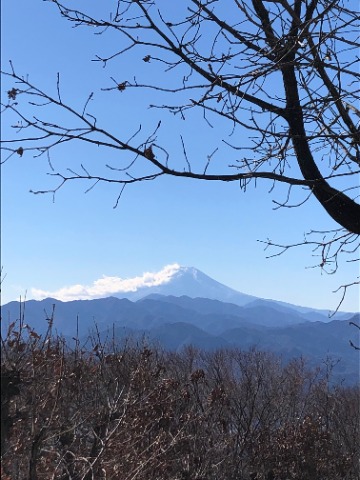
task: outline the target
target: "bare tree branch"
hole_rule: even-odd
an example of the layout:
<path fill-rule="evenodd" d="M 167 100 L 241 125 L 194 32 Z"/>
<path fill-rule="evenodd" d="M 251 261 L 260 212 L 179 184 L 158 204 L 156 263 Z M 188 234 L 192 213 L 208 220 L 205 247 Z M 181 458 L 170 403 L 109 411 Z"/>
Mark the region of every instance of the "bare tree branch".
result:
<path fill-rule="evenodd" d="M 281 0 L 272 2 L 261 0 L 227 2 L 208 0 L 186 0 L 175 11 L 161 2 L 140 0 L 116 2 L 111 15 L 93 15 L 56 0 L 51 2 L 63 18 L 77 27 L 91 28 L 98 36 L 113 35 L 115 48 L 105 56 L 96 55 L 95 60 L 107 65 L 129 55 L 137 55 L 146 74 L 134 64 L 122 78 L 110 77 L 113 87 L 89 86 L 89 93 L 81 106 L 70 105 L 61 91 L 60 74 L 56 80 L 56 95 L 51 95 L 18 73 L 11 62 L 9 71 L 1 73 L 9 86 L 7 103 L 2 104 L 3 117 L 17 118 L 13 136 L 2 139 L 3 163 L 18 155 L 47 156 L 52 176 L 61 180 L 56 188 L 34 192 L 55 194 L 66 182 L 76 180 L 91 181 L 88 191 L 101 182 L 118 183 L 120 187 L 118 202 L 125 186 L 166 176 L 208 181 L 237 182 L 244 191 L 251 180 L 262 179 L 289 185 L 289 194 L 296 186 L 308 189 L 308 198 L 313 196 L 339 227 L 341 233 L 327 239 L 301 242 L 319 249 L 321 269 L 331 263 L 331 272 L 337 271 L 339 253 L 349 254 L 347 247 L 355 244 L 360 233 L 359 176 L 360 154 L 359 103 L 358 40 L 359 17 L 345 2 L 316 0 L 306 2 Z M 161 122 L 149 125 L 146 120 L 135 130 L 122 136 L 107 126 L 92 110 L 98 89 L 111 95 L 127 95 L 130 90 L 141 92 L 149 89 L 157 94 L 155 101 L 150 94 L 149 106 L 158 109 Z M 167 113 L 184 118 L 199 110 L 211 132 L 216 132 L 217 122 L 228 123 L 231 132 L 200 157 L 192 158 L 190 144 L 181 132 L 176 132 L 180 147 L 178 152 L 163 132 Z M 102 157 L 97 167 L 87 165 L 84 159 L 59 171 L 50 154 L 68 141 L 100 147 L 102 155 L 112 150 L 120 153 L 115 162 Z M 292 203 L 289 195 L 284 202 L 275 201 L 278 207 L 299 207 L 303 202 Z M 267 242 L 283 251 L 292 248 Z M 67 118 L 58 123 L 55 118 Z"/>

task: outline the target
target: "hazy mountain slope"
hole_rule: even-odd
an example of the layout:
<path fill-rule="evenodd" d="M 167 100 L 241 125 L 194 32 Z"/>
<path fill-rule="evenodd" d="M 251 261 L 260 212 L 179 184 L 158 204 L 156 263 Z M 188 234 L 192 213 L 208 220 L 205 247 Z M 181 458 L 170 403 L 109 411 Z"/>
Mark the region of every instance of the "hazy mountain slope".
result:
<path fill-rule="evenodd" d="M 232 304 L 201 298 L 192 299 L 188 297 L 167 297 L 160 296 L 142 299 L 136 302 L 112 297 L 102 299 L 65 302 L 49 299 L 41 301 L 27 301 L 23 312 L 25 322 L 39 333 L 44 333 L 49 325 L 45 318 L 51 316 L 54 304 L 54 330 L 69 338 L 75 337 L 78 328 L 79 337 L 84 339 L 89 331 L 94 331 L 95 325 L 103 338 L 110 338 L 114 330 L 116 341 L 130 336 L 138 339 L 145 335 L 149 340 L 161 343 L 165 348 L 178 349 L 191 344 L 204 349 L 213 349 L 231 346 L 241 348 L 249 348 L 255 346 L 263 350 L 270 350 L 282 354 L 286 360 L 299 355 L 307 356 L 314 364 L 320 362 L 329 355 L 341 361 L 336 368 L 337 375 L 342 375 L 349 383 L 358 381 L 359 363 L 359 353 L 349 345 L 349 339 L 356 345 L 360 345 L 358 328 L 349 325 L 349 320 L 335 320 L 328 322 L 306 322 L 300 313 L 282 306 L 278 309 L 270 307 L 265 303 L 255 303 L 242 307 Z M 2 333 L 5 333 L 7 323 L 17 320 L 20 314 L 20 303 L 12 302 L 2 307 Z M 359 323 L 359 316 L 355 315 L 352 319 L 355 323 Z"/>
<path fill-rule="evenodd" d="M 60 333 L 66 335 L 75 335 L 78 328 L 81 335 L 94 328 L 103 329 L 112 325 L 125 326 L 136 329 L 151 329 L 167 323 L 185 322 L 214 333 L 218 333 L 229 328 L 235 328 L 245 324 L 253 325 L 282 326 L 304 322 L 305 318 L 293 310 L 282 307 L 281 311 L 264 306 L 255 306 L 241 307 L 237 305 L 204 298 L 176 297 L 152 296 L 133 302 L 127 299 L 119 299 L 114 297 L 92 300 L 82 300 L 63 302 L 51 298 L 40 301 L 29 300 L 25 304 L 25 309 L 22 313 L 26 323 L 40 333 L 46 330 L 49 323 L 45 320 L 50 317 L 54 307 L 54 328 Z M 18 302 L 12 302 L 2 307 L 2 330 L 8 321 L 13 321 L 20 317 L 20 306 Z"/>
<path fill-rule="evenodd" d="M 154 329 L 149 333 L 149 337 L 169 349 L 178 350 L 186 346 L 192 345 L 205 350 L 212 350 L 222 348 L 229 348 L 230 346 L 228 342 L 224 339 L 215 335 L 212 335 L 197 327 L 183 322 L 176 322 L 178 323 L 168 324 Z"/>
<path fill-rule="evenodd" d="M 260 301 L 251 302 L 243 307 L 235 304 L 204 298 L 191 298 L 187 296 L 176 297 L 174 296 L 165 296 L 157 294 L 153 294 L 139 301 L 152 300 L 165 303 L 169 303 L 183 307 L 197 312 L 203 314 L 209 314 L 228 315 L 238 317 L 243 322 L 268 326 L 281 326 L 289 324 L 296 324 L 308 321 L 308 314 L 303 314 L 291 308 L 287 308 L 283 305 L 279 306 L 274 302 Z M 328 316 L 316 315 L 317 320 L 329 321 Z"/>

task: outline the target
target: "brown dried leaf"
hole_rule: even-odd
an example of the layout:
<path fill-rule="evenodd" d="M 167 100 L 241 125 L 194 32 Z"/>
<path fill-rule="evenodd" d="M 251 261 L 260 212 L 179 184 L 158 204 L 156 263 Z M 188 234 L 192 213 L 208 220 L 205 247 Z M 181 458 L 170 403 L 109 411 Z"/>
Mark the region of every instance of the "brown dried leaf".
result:
<path fill-rule="evenodd" d="M 16 151 L 17 155 L 18 154 L 21 158 L 24 152 L 24 149 L 21 147 L 19 147 Z"/>
<path fill-rule="evenodd" d="M 124 91 L 126 88 L 126 84 L 127 82 L 125 81 L 123 82 L 118 84 L 117 89 L 120 91 Z"/>
<path fill-rule="evenodd" d="M 16 100 L 16 98 L 18 91 L 16 88 L 13 88 L 7 92 L 8 96 L 8 98 L 12 100 Z"/>
<path fill-rule="evenodd" d="M 144 152 L 145 157 L 148 159 L 152 160 L 156 157 L 155 156 L 152 150 L 152 149 L 151 145 L 150 147 L 146 148 Z"/>

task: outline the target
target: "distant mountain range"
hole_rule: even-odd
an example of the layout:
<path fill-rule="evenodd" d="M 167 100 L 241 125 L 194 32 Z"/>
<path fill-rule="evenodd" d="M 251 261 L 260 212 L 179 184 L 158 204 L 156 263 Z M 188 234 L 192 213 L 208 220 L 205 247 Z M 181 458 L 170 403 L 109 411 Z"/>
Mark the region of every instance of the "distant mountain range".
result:
<path fill-rule="evenodd" d="M 156 294 L 176 297 L 187 296 L 191 298 L 204 298 L 216 300 L 241 306 L 252 304 L 252 306 L 270 306 L 275 309 L 280 310 L 282 306 L 305 314 L 309 313 L 309 320 L 314 320 L 327 321 L 325 317 L 328 317 L 329 311 L 312 309 L 308 307 L 301 306 L 297 306 L 284 302 L 272 300 L 267 300 L 239 292 L 215 280 L 199 270 L 193 267 L 178 266 L 173 269 L 171 275 L 158 285 L 149 285 L 138 288 L 133 292 L 119 292 L 112 295 L 118 298 L 126 298 L 133 301 Z M 344 317 L 341 311 L 336 318 Z M 351 316 L 351 313 L 345 315 L 346 317 Z"/>
<path fill-rule="evenodd" d="M 71 341 L 78 329 L 79 338 L 84 340 L 96 328 L 102 340 L 111 339 L 114 334 L 118 342 L 129 337 L 139 339 L 144 337 L 151 342 L 159 343 L 166 348 L 178 350 L 188 345 L 210 350 L 235 347 L 246 349 L 253 347 L 280 353 L 286 361 L 295 356 L 305 355 L 313 365 L 330 356 L 335 360 L 340 360 L 335 369 L 336 377 L 350 384 L 359 381 L 359 352 L 349 346 L 349 340 L 359 346 L 358 329 L 349 325 L 349 321 L 360 322 L 360 314 L 342 313 L 337 315 L 336 320 L 329 319 L 326 312 L 258 298 L 235 291 L 217 282 L 194 268 L 180 267 L 170 280 L 161 285 L 145 287 L 129 294 L 127 298 L 110 297 L 91 300 L 80 300 L 64 302 L 51 298 L 39 301 L 29 300 L 21 308 L 26 323 L 43 335 L 48 325 L 46 319 L 50 317 L 54 307 L 55 330 Z M 11 302 L 1 307 L 1 321 L 2 335 L 6 334 L 7 325 L 19 318 L 20 312 L 20 302 Z"/>

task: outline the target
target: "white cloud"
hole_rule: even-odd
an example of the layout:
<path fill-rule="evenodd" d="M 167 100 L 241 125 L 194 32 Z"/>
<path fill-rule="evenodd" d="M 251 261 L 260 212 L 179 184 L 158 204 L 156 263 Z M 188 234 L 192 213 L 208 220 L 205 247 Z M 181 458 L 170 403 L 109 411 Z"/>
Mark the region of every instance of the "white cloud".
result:
<path fill-rule="evenodd" d="M 92 285 L 82 285 L 78 284 L 64 287 L 54 292 L 33 288 L 31 290 L 33 298 L 38 300 L 49 297 L 64 301 L 92 299 L 105 297 L 120 293 L 136 292 L 140 288 L 156 286 L 167 283 L 180 268 L 180 264 L 174 264 L 168 265 L 158 272 L 145 272 L 142 276 L 126 279 L 118 277 L 103 276 L 103 277 L 94 281 Z"/>

